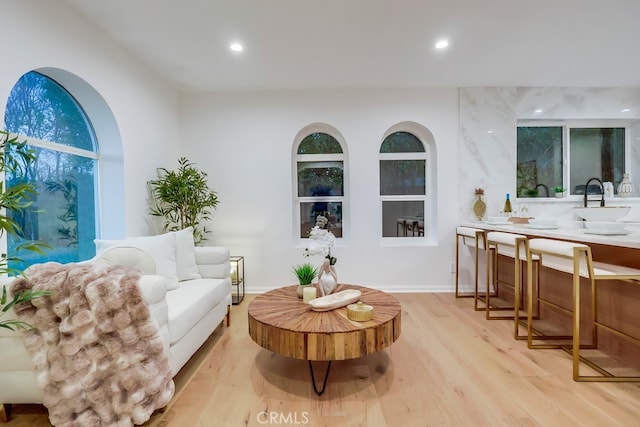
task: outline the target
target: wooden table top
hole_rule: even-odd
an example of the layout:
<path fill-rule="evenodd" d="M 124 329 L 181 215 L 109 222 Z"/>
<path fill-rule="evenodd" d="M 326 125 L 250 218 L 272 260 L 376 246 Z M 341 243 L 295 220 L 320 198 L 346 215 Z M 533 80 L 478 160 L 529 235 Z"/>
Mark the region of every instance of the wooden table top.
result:
<path fill-rule="evenodd" d="M 369 288 L 354 285 L 340 284 L 335 290 L 356 289 L 361 291 L 361 301 L 375 308 L 372 320 L 364 322 L 356 322 L 348 319 L 346 307 L 324 312 L 315 312 L 296 295 L 296 285 L 279 288 L 260 295 L 253 299 L 248 308 L 249 334 L 256 343 L 265 348 L 281 355 L 298 359 L 324 361 L 352 359 L 379 351 L 389 346 L 399 337 L 401 329 L 401 306 L 397 299 L 388 293 Z"/>

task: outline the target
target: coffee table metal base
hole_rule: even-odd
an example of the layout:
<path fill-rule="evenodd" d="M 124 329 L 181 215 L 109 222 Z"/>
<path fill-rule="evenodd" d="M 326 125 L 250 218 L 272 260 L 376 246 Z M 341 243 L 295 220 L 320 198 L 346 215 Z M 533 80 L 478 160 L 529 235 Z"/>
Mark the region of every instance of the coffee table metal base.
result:
<path fill-rule="evenodd" d="M 331 365 L 332 361 L 328 361 L 326 370 L 323 382 L 322 387 L 321 389 L 318 389 L 314 373 L 313 365 L 311 361 L 309 360 L 308 362 L 311 375 L 312 382 L 315 393 L 319 396 L 321 396 L 324 392 L 325 391 L 328 380 Z"/>

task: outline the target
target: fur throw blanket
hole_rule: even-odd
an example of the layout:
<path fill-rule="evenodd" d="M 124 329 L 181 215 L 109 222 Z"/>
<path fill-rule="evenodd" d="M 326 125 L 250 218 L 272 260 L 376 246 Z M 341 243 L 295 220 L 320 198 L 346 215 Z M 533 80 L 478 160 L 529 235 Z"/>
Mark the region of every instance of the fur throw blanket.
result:
<path fill-rule="evenodd" d="M 168 404 L 174 394 L 174 383 L 157 324 L 152 318 L 138 288 L 139 273 L 117 266 L 105 266 L 92 263 L 65 264 L 49 263 L 33 265 L 24 272 L 26 277 L 15 280 L 12 285 L 13 294 L 25 289 L 54 291 L 51 295 L 14 306 L 17 317 L 33 326 L 24 336 L 24 343 L 33 360 L 38 384 L 44 393 L 43 402 L 48 409 L 50 422 L 56 426 L 129 426 L 146 422 L 155 410 Z"/>

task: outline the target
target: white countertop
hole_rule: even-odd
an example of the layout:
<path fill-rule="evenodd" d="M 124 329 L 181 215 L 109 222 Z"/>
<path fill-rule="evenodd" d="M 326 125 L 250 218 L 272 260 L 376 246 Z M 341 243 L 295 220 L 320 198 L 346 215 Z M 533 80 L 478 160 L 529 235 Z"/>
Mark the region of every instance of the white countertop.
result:
<path fill-rule="evenodd" d="M 587 243 L 594 243 L 607 245 L 640 249 L 640 223 L 636 222 L 630 223 L 624 228 L 630 233 L 625 235 L 599 235 L 587 233 L 580 221 L 558 221 L 558 228 L 552 229 L 540 229 L 531 227 L 529 224 L 510 224 L 500 225 L 490 224 L 485 221 L 470 221 L 461 223 L 462 226 L 480 228 L 490 230 L 524 234 L 532 236 L 570 240 Z"/>

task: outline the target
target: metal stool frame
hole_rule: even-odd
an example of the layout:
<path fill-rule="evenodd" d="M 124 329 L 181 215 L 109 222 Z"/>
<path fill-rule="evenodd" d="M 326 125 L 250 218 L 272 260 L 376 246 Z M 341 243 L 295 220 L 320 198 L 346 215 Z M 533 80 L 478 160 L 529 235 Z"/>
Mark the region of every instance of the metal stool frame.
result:
<path fill-rule="evenodd" d="M 455 298 L 474 298 L 474 311 L 482 311 L 484 308 L 479 307 L 478 301 L 486 302 L 486 295 L 480 295 L 478 291 L 479 285 L 479 250 L 486 250 L 485 231 L 481 229 L 477 229 L 469 227 L 456 227 L 456 243 L 455 278 Z M 469 294 L 463 294 L 459 292 L 459 261 L 460 241 L 462 237 L 463 242 L 465 238 L 469 238 L 474 239 L 474 287 L 474 292 Z"/>
<path fill-rule="evenodd" d="M 598 328 L 603 328 L 627 340 L 640 345 L 640 339 L 598 322 L 597 311 L 598 302 L 597 293 L 597 282 L 601 280 L 619 280 L 636 284 L 640 284 L 640 270 L 626 267 L 594 262 L 592 256 L 591 249 L 588 245 L 570 242 L 563 242 L 547 239 L 531 239 L 529 243 L 528 258 L 534 255 L 539 255 L 541 265 L 571 274 L 573 291 L 572 314 L 572 336 L 533 336 L 532 320 L 532 294 L 533 270 L 528 266 L 527 279 L 527 290 L 529 295 L 527 328 L 529 348 L 560 348 L 570 353 L 572 357 L 573 379 L 577 381 L 618 382 L 640 382 L 640 376 L 618 376 L 608 371 L 599 364 L 580 353 L 580 349 L 596 349 L 598 345 Z M 580 322 L 581 318 L 580 295 L 580 286 L 581 278 L 589 279 L 591 294 L 591 302 L 590 307 L 593 323 L 591 330 L 591 344 L 585 345 L 580 345 Z M 533 339 L 562 339 L 571 340 L 571 345 L 551 344 L 533 345 Z M 601 375 L 580 375 L 580 362 L 582 362 L 596 371 Z M 571 263 L 545 265 L 543 261 L 544 254 Z M 547 301 L 538 299 L 552 307 L 558 306 Z M 553 250 L 546 246 L 557 246 L 559 250 Z"/>
<path fill-rule="evenodd" d="M 524 310 L 522 272 L 522 263 L 528 261 L 528 240 L 526 236 L 518 234 L 502 232 L 488 232 L 485 237 L 487 250 L 486 253 L 486 293 L 487 297 L 485 307 L 485 316 L 487 320 L 514 320 L 514 339 L 519 340 L 525 340 L 528 336 L 519 334 L 520 325 L 526 326 L 525 320 L 520 320 L 520 309 Z M 504 284 L 513 289 L 514 301 L 512 306 L 493 307 L 491 303 L 491 290 L 490 283 L 492 283 L 495 291 L 494 297 L 499 295 L 499 289 L 500 283 L 498 279 L 498 255 L 508 256 L 514 258 L 514 281 L 513 285 L 502 282 Z M 491 311 L 513 311 L 513 314 L 508 316 L 491 316 Z M 537 272 L 538 257 L 534 256 L 530 262 L 536 265 Z"/>

